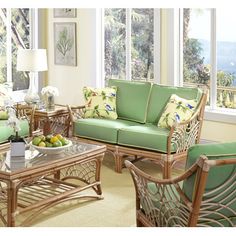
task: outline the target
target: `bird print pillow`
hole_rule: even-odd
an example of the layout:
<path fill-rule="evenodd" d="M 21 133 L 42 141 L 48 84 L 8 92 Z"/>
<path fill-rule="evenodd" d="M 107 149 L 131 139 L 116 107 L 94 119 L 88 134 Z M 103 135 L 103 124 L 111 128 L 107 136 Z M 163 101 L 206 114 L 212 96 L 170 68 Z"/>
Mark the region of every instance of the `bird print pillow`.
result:
<path fill-rule="evenodd" d="M 170 98 L 170 99 L 165 108 L 163 113 L 162 114 L 161 118 L 160 118 L 157 126 L 159 127 L 166 128 L 171 128 L 175 122 L 182 122 L 187 120 L 190 119 L 193 114 L 195 109 L 197 106 L 197 101 L 195 100 L 187 100 L 183 98 L 181 98 L 175 94 L 173 94 Z"/>
<path fill-rule="evenodd" d="M 85 109 L 84 118 L 102 118 L 113 119 L 117 119 L 116 104 L 116 95 L 117 87 L 115 86 L 111 86 L 113 87 L 108 87 L 99 89 L 97 88 L 85 87 L 83 88 L 83 92 L 86 104 L 85 105 Z"/>

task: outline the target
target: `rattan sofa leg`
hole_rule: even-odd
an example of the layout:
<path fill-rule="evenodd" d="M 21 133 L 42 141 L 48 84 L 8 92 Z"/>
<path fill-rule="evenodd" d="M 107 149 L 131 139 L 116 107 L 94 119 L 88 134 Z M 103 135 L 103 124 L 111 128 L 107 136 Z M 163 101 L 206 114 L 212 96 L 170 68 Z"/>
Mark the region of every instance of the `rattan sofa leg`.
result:
<path fill-rule="evenodd" d="M 118 173 L 122 173 L 123 160 L 123 156 L 118 153 L 115 153 L 114 158 L 115 156 L 115 171 Z"/>
<path fill-rule="evenodd" d="M 168 154 L 164 155 L 163 156 L 163 179 L 169 179 L 171 176 L 171 169 L 173 161 L 172 160 L 172 155 L 166 155 Z"/>
<path fill-rule="evenodd" d="M 144 227 L 144 226 L 141 221 L 137 218 L 136 219 L 136 226 L 139 227 Z"/>

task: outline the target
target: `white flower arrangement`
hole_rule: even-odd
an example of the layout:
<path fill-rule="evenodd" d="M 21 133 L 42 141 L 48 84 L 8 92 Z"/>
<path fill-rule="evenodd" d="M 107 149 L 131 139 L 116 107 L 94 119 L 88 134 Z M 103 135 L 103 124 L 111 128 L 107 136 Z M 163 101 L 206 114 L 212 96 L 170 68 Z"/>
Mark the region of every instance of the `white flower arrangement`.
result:
<path fill-rule="evenodd" d="M 42 95 L 51 96 L 59 96 L 59 92 L 57 88 L 52 86 L 47 86 L 43 88 L 42 87 L 41 93 Z"/>

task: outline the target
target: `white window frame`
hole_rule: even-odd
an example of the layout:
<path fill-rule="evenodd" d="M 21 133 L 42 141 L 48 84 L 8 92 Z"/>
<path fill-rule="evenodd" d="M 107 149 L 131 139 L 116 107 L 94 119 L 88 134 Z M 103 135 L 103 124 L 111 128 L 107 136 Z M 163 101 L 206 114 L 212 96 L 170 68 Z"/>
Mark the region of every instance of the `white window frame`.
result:
<path fill-rule="evenodd" d="M 7 36 L 7 82 L 12 82 L 12 48 L 11 39 L 12 35 L 11 28 L 11 8 L 7 8 L 7 23 L 6 21 Z M 38 9 L 32 9 L 31 7 L 30 12 L 30 48 L 38 48 Z M 26 90 L 13 91 L 12 93 L 12 97 L 15 102 L 18 102 L 23 101 L 25 96 L 27 92 L 27 88 Z M 35 73 L 36 81 L 38 81 L 38 73 Z M 37 90 L 38 92 L 38 83 L 35 85 Z"/>
<path fill-rule="evenodd" d="M 216 106 L 217 96 L 217 64 L 216 60 L 217 60 L 216 56 L 217 54 L 216 39 L 217 41 L 216 34 L 216 15 L 217 13 L 215 8 L 211 8 L 213 9 L 210 9 L 211 13 L 210 26 L 211 26 L 210 51 L 210 57 L 211 57 L 210 61 L 212 70 L 211 71 L 211 76 L 210 81 L 211 85 L 210 98 L 210 106 L 206 106 L 204 118 L 206 120 L 222 122 L 228 123 L 232 123 L 236 124 L 236 111 L 235 109 L 225 108 L 220 108 Z M 179 46 L 180 50 L 179 55 L 179 73 L 178 77 L 179 79 L 179 83 L 182 87 L 183 83 L 183 45 L 183 22 L 183 9 L 180 9 L 179 20 L 180 24 L 179 25 Z"/>
<path fill-rule="evenodd" d="M 160 9 L 156 8 L 154 8 L 154 83 L 160 83 L 160 57 L 161 59 L 160 50 L 160 24 L 161 26 L 160 17 Z M 126 8 L 126 80 L 131 80 L 132 73 L 131 72 L 131 12 L 132 8 Z M 102 43 L 102 51 L 101 55 L 102 59 L 102 64 L 101 62 L 102 69 L 101 78 L 98 77 L 97 79 L 105 80 L 104 66 L 105 62 L 104 52 L 105 48 L 104 35 L 104 23 L 103 25 L 104 19 L 104 8 L 102 11 L 102 31 L 101 37 Z M 101 85 L 102 83 L 104 86 L 104 82 L 99 82 L 98 80 L 97 84 Z"/>

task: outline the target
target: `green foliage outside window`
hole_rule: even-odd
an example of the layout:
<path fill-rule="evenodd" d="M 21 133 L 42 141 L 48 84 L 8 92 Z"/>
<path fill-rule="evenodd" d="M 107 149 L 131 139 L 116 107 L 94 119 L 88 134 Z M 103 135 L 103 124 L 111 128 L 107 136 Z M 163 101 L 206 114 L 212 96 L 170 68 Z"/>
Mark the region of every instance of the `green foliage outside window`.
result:
<path fill-rule="evenodd" d="M 17 51 L 19 47 L 24 48 L 30 48 L 30 33 L 29 12 L 30 12 L 29 8 L 12 8 L 11 11 L 11 33 L 11 49 L 12 73 L 13 91 L 27 89 L 29 84 L 28 73 L 24 72 L 18 72 L 16 69 Z M 8 22 L 6 9 L 0 7 L 0 83 L 7 82 L 7 54 L 6 56 L 7 48 L 7 33 L 6 22 Z"/>

